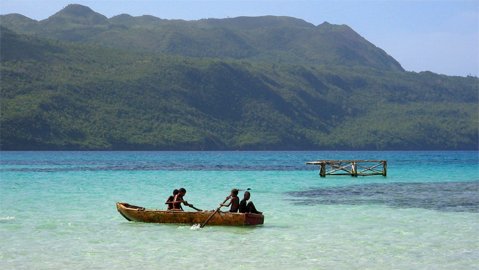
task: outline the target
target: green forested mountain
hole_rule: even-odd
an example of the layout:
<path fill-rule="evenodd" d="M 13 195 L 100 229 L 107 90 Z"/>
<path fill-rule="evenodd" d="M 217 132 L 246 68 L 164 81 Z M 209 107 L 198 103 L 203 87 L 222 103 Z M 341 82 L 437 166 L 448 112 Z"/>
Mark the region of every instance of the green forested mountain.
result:
<path fill-rule="evenodd" d="M 71 5 L 49 18 L 38 22 L 17 14 L 1 16 L 1 72 L 0 141 L 2 149 L 133 149 L 149 150 L 162 149 L 459 149 L 478 149 L 478 122 L 479 80 L 475 77 L 454 77 L 425 72 L 419 73 L 405 72 L 394 59 L 346 26 L 323 24 L 315 26 L 301 20 L 285 17 L 247 17 L 193 21 L 162 20 L 151 16 L 136 17 L 121 15 L 109 19 L 83 6 Z"/>

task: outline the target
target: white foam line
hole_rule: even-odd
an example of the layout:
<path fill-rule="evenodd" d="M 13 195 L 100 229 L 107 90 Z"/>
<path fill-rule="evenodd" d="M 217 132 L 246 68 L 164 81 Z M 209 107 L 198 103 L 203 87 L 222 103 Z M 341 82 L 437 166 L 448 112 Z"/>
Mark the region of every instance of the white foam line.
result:
<path fill-rule="evenodd" d="M 195 224 L 193 225 L 192 225 L 190 229 L 193 230 L 199 230 L 201 228 L 201 224 Z"/>

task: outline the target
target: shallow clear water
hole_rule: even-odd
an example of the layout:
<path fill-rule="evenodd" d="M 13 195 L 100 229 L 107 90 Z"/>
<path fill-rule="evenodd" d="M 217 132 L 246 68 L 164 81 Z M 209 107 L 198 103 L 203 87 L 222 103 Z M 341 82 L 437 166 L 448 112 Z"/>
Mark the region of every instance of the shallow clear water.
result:
<path fill-rule="evenodd" d="M 156 269 L 167 267 L 190 269 L 346 269 L 357 268 L 380 269 L 474 269 L 479 261 L 479 152 L 0 152 L 0 269 Z M 128 222 L 116 212 L 115 201 L 123 201 L 151 208 L 164 208 L 164 202 L 173 188 L 184 187 L 189 191 L 185 198 L 200 209 L 215 209 L 233 187 L 252 189 L 252 199 L 260 210 L 265 212 L 265 225 L 253 228 L 209 227 L 195 229 L 190 226 L 148 224 Z M 344 176 L 319 178 L 317 168 L 303 165 L 307 161 L 318 159 L 388 159 L 388 177 L 379 176 L 355 178 Z"/>

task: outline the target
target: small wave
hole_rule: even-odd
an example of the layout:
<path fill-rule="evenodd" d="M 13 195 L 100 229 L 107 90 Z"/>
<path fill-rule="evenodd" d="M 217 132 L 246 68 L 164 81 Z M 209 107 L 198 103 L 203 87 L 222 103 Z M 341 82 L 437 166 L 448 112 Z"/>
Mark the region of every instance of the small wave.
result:
<path fill-rule="evenodd" d="M 201 224 L 195 224 L 191 226 L 190 229 L 193 230 L 199 230 L 201 228 Z"/>
<path fill-rule="evenodd" d="M 15 217 L 13 216 L 8 216 L 4 217 L 0 217 L 0 222 L 5 222 L 13 220 L 15 220 Z"/>

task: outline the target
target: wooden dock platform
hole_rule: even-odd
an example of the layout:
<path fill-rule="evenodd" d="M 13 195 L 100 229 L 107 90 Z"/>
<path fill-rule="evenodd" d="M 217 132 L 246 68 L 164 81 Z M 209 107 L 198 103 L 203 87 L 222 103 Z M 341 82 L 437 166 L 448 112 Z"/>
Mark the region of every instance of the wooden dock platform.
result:
<path fill-rule="evenodd" d="M 349 175 L 354 177 L 361 176 L 367 176 L 378 175 L 387 176 L 387 160 L 319 160 L 317 161 L 312 161 L 305 163 L 308 165 L 314 165 L 319 166 L 319 175 L 322 177 L 326 177 L 326 175 Z"/>

